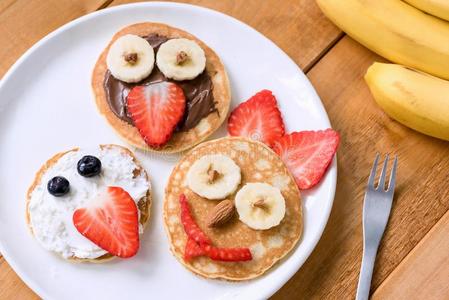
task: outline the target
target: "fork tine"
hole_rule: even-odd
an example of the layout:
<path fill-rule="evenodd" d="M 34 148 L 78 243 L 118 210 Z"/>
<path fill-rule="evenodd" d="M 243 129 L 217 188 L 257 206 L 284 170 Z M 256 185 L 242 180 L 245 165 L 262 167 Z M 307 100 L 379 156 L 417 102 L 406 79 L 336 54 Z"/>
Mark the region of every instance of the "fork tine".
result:
<path fill-rule="evenodd" d="M 382 170 L 380 176 L 379 183 L 377 187 L 378 189 L 379 187 L 383 190 L 385 190 L 385 183 L 387 167 L 389 158 L 389 157 L 388 153 L 385 158 L 385 159 Z"/>
<path fill-rule="evenodd" d="M 396 172 L 398 160 L 398 158 L 396 154 L 394 161 L 392 169 L 390 174 L 390 178 L 389 182 L 388 191 L 394 191 L 396 178 Z"/>
<path fill-rule="evenodd" d="M 372 169 L 370 175 L 368 183 L 368 186 L 374 188 L 374 182 L 376 174 L 376 170 L 377 168 L 379 157 L 379 153 L 377 153 L 374 161 Z"/>

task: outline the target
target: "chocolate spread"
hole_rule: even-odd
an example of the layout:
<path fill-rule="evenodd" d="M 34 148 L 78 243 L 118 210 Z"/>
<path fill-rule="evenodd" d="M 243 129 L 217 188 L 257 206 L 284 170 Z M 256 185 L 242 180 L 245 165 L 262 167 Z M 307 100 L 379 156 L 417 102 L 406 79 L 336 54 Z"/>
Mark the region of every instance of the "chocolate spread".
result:
<path fill-rule="evenodd" d="M 145 79 L 138 83 L 129 83 L 123 82 L 113 77 L 111 73 L 107 71 L 105 77 L 104 84 L 107 100 L 111 109 L 117 117 L 133 125 L 133 123 L 127 112 L 126 103 L 126 98 L 130 90 L 137 85 L 146 85 L 162 81 L 172 81 L 179 85 L 182 89 L 186 98 L 186 111 L 183 119 L 177 127 L 177 131 L 185 131 L 195 127 L 201 120 L 212 112 L 217 111 L 214 102 L 212 90 L 212 81 L 206 70 L 195 78 L 191 80 L 178 81 L 167 79 L 158 68 L 155 64 L 151 74 Z M 155 34 L 144 37 L 150 44 L 153 48 L 156 54 L 158 49 L 161 44 L 168 40 L 168 38 L 157 34 Z"/>

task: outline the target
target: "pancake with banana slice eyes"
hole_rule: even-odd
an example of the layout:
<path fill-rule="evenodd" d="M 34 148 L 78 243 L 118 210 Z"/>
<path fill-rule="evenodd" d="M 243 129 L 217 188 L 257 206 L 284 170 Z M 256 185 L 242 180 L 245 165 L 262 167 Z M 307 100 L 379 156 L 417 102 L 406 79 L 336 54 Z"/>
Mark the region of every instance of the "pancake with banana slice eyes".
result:
<path fill-rule="evenodd" d="M 301 197 L 297 185 L 282 161 L 270 148 L 258 142 L 239 137 L 227 137 L 200 144 L 183 157 L 173 170 L 165 190 L 164 208 L 164 222 L 171 245 L 170 249 L 175 256 L 186 268 L 195 273 L 208 278 L 217 278 L 238 281 L 251 279 L 260 276 L 291 251 L 300 239 L 303 225 Z"/>
<path fill-rule="evenodd" d="M 231 99 L 229 80 L 223 64 L 217 54 L 203 42 L 188 32 L 164 24 L 146 22 L 127 26 L 115 34 L 98 59 L 92 74 L 92 88 L 99 111 L 118 134 L 128 143 L 138 148 L 155 152 L 174 153 L 189 149 L 202 141 L 218 129 L 227 116 Z"/>

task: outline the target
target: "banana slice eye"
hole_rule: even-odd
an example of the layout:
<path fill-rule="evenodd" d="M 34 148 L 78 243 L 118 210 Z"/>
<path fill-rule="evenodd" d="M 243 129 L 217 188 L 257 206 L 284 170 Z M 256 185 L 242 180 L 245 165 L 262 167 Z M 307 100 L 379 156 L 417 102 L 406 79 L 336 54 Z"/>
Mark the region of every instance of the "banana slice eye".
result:
<path fill-rule="evenodd" d="M 109 70 L 114 77 L 122 81 L 129 83 L 139 82 L 150 75 L 154 66 L 154 51 L 150 44 L 144 39 L 136 35 L 127 34 L 118 38 L 111 46 L 107 55 L 106 62 Z"/>
<path fill-rule="evenodd" d="M 264 183 L 248 183 L 238 191 L 235 198 L 235 206 L 239 215 L 240 220 L 251 228 L 258 230 L 265 230 L 271 228 L 280 224 L 285 214 L 285 200 L 279 189 L 268 184 Z"/>
<path fill-rule="evenodd" d="M 195 42 L 191 40 L 183 38 L 179 38 L 175 39 L 171 39 L 161 45 L 157 53 L 156 60 L 157 65 L 161 72 L 168 78 L 176 80 L 188 80 L 193 79 L 203 72 L 206 65 L 206 57 L 202 48 Z"/>
<path fill-rule="evenodd" d="M 205 155 L 193 163 L 187 174 L 187 184 L 191 190 L 202 197 L 212 200 L 218 200 L 226 197 L 235 192 L 241 181 L 241 171 L 239 166 L 229 157 L 221 154 L 217 154 L 213 155 Z"/>

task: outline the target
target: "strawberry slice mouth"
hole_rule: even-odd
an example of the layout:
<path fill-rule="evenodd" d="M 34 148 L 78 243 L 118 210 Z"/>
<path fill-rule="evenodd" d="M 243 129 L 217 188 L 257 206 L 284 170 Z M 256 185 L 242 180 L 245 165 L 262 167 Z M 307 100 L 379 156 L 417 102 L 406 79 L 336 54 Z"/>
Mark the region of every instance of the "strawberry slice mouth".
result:
<path fill-rule="evenodd" d="M 206 254 L 206 253 L 203 249 L 196 241 L 189 237 L 188 236 L 187 242 L 185 248 L 184 259 L 187 261 L 189 261 L 196 257 L 202 256 Z"/>
<path fill-rule="evenodd" d="M 199 227 L 195 221 L 191 213 L 190 208 L 185 195 L 181 194 L 179 199 L 181 207 L 181 221 L 186 232 L 189 238 L 193 240 L 199 244 L 211 244 L 210 240 L 207 236 Z"/>
<path fill-rule="evenodd" d="M 185 248 L 184 258 L 187 262 L 193 259 L 193 258 L 206 255 L 211 259 L 216 261 L 231 262 L 239 262 L 252 260 L 252 255 L 249 248 L 221 248 L 212 246 L 210 240 L 207 236 L 199 227 L 193 217 L 188 202 L 187 198 L 183 193 L 179 197 L 181 208 L 181 221 L 185 231 L 188 236 Z"/>

